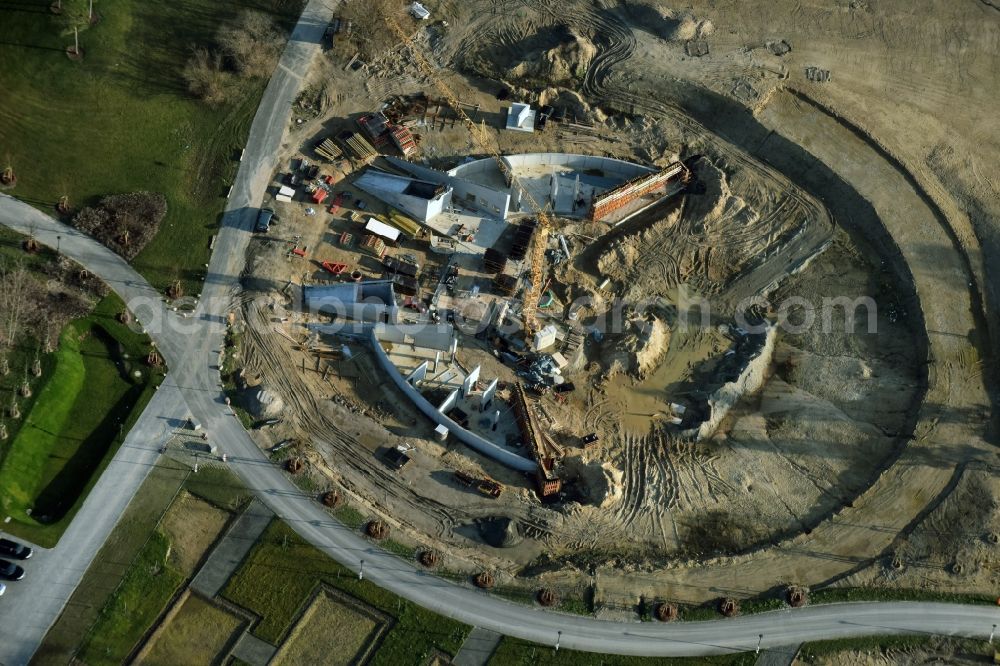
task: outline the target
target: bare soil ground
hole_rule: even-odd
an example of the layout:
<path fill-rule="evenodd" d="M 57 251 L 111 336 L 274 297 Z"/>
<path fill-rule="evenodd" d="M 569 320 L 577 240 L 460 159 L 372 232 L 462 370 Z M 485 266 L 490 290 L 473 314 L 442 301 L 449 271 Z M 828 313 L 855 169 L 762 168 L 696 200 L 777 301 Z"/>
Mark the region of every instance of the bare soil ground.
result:
<path fill-rule="evenodd" d="M 682 289 L 727 314 L 746 296 L 767 296 L 774 307 L 794 296 L 793 318 L 821 314 L 823 298 L 873 299 L 875 332 L 862 312 L 852 324 L 836 309 L 830 323 L 781 332 L 768 384 L 733 411 L 712 441 L 681 442 L 658 425 L 656 416 L 698 379 L 697 368 L 726 347 L 713 326 L 673 331 L 645 372 L 611 371 L 628 339 L 586 343 L 576 391 L 566 402 L 541 401 L 551 430 L 568 442 L 592 431 L 601 435 L 597 446 L 570 450 L 565 463 L 573 495 L 557 505 L 539 505 L 526 480 L 460 446 L 433 443 L 427 424 L 379 374 L 368 354 L 354 344 L 355 360 L 333 364 L 325 379 L 290 308 L 300 284 L 328 280 L 318 261 L 339 261 L 375 276 L 379 267 L 338 238 L 359 229 L 344 213 L 306 216 L 303 203 L 276 204 L 282 221 L 271 241 L 251 247 L 246 278 L 245 318 L 260 325 L 248 327 L 241 354 L 248 378 L 278 395 L 288 407 L 284 424 L 259 434 L 262 445 L 292 437 L 304 443 L 316 484 L 343 488 L 416 542 L 432 542 L 455 558 L 457 568 L 487 564 L 514 573 L 545 553 L 573 566 L 544 574 L 547 582 L 569 586 L 596 580 L 601 599 L 623 601 L 646 595 L 696 603 L 721 594 L 748 596 L 791 582 L 815 586 L 845 581 L 914 586 L 905 574 L 882 581 L 881 561 L 903 544 L 924 561 L 962 560 L 961 575 L 920 573 L 932 589 L 976 591 L 993 583 L 986 543 L 933 549 L 923 530 L 969 481 L 969 467 L 996 464 L 987 426 L 992 417 L 990 340 L 997 340 L 995 270 L 1000 192 L 986 165 L 1000 155 L 998 120 L 982 113 L 998 83 L 994 59 L 1000 31 L 992 9 L 975 1 L 917 11 L 903 2 L 771 3 L 763 9 L 736 2 L 697 2 L 682 13 L 657 3 L 479 1 L 433 4 L 436 21 L 415 35 L 448 82 L 502 152 L 559 151 L 606 155 L 658 165 L 689 156 L 703 191 L 611 231 L 591 223 L 560 224 L 572 233 L 573 257 L 554 271 L 552 287 L 560 304 L 587 294 L 594 304 L 580 320 L 586 325 L 602 314 L 612 296 L 680 302 Z M 355 35 L 333 48 L 311 75 L 322 109 L 295 126 L 286 145 L 287 155 L 312 158 L 311 145 L 395 95 L 438 91 L 364 14 L 355 14 Z M 501 89 L 524 101 L 562 105 L 595 129 L 583 133 L 556 127 L 531 135 L 502 131 Z M 422 157 L 444 167 L 483 151 L 446 111 L 437 122 L 418 127 Z M 483 545 L 476 521 L 501 516 L 515 519 L 526 539 L 508 550 Z M 509 486 L 500 501 L 469 494 L 450 481 L 453 469 L 486 473 Z M 513 378 L 481 342 L 463 338 L 460 359 L 504 380 Z M 403 441 L 417 445 L 412 464 L 397 474 L 377 461 L 379 451 Z M 418 239 L 393 252 L 415 254 L 431 281 L 441 261 Z M 960 531 L 979 534 L 992 518 L 949 513 Z M 295 258 L 275 235 L 308 248 L 308 259 Z M 380 213 L 383 207 L 349 187 L 349 175 L 342 187 Z M 345 70 L 349 57 L 362 50 L 366 68 Z M 997 490 L 981 479 L 975 487 L 995 502 Z M 605 277 L 614 282 L 606 294 L 596 288 Z M 811 67 L 832 73 L 821 83 Z M 575 567 L 596 568 L 595 579 Z"/>

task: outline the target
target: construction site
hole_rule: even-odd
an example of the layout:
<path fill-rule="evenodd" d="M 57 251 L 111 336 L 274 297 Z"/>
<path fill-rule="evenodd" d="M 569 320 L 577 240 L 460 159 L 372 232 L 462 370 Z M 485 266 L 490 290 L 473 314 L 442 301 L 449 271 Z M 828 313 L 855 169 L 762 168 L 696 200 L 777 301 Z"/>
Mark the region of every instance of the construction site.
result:
<path fill-rule="evenodd" d="M 748 597 L 779 586 L 897 585 L 918 561 L 941 571 L 908 584 L 940 591 L 978 592 L 995 580 L 1000 556 L 987 537 L 1000 532 L 999 487 L 984 471 L 997 461 L 986 434 L 991 404 L 983 372 L 993 303 L 977 291 L 989 267 L 968 258 L 972 231 L 952 228 L 944 194 L 913 175 L 876 138 L 828 108 L 856 110 L 854 92 L 830 93 L 841 79 L 833 63 L 808 50 L 820 31 L 813 23 L 778 33 L 742 16 L 731 2 L 680 12 L 652 2 L 532 2 L 474 0 L 464 3 L 342 5 L 295 109 L 281 163 L 264 203 L 276 216 L 251 242 L 225 366 L 232 369 L 237 405 L 250 414 L 257 442 L 320 493 L 334 491 L 393 527 L 394 538 L 443 554 L 449 571 L 492 571 L 509 584 L 591 590 L 611 607 L 646 598 L 698 604 L 721 596 Z M 958 517 L 948 498 L 952 490 L 991 497 L 990 509 Z M 920 518 L 954 522 L 977 521 L 930 545 Z M 828 19 L 866 26 L 862 2 Z"/>

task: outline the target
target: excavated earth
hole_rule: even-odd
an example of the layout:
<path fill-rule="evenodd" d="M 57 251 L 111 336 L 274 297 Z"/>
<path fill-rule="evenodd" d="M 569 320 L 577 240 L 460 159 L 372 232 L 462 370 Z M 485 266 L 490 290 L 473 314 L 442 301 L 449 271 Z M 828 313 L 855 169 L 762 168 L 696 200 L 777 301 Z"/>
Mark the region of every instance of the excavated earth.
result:
<path fill-rule="evenodd" d="M 464 102 L 481 105 L 480 119 L 504 153 L 544 150 L 601 154 L 657 165 L 685 159 L 699 186 L 675 201 L 613 229 L 572 222 L 571 259 L 553 270 L 552 289 L 560 303 L 589 298 L 581 324 L 597 322 L 617 298 L 629 301 L 660 299 L 676 310 L 687 298 L 708 303 L 715 320 L 683 328 L 670 316 L 648 351 L 629 338 L 587 342 L 575 393 L 564 403 L 540 402 L 556 440 L 568 447 L 564 467 L 571 493 L 559 504 L 539 504 L 528 481 L 462 447 L 433 443 L 427 423 L 386 383 L 361 347 L 353 367 L 321 380 L 295 326 L 273 312 L 295 302 L 273 286 L 313 279 L 284 261 L 285 247 L 259 246 L 248 257 L 245 317 L 256 322 L 241 351 L 247 372 L 283 400 L 288 418 L 261 441 L 300 440 L 315 484 L 341 488 L 367 511 L 386 516 L 397 534 L 451 554 L 453 568 L 491 567 L 556 589 L 577 590 L 592 584 L 597 602 L 628 605 L 641 596 L 684 602 L 751 596 L 791 583 L 809 586 L 862 584 L 982 593 L 994 585 L 998 559 L 993 411 L 1000 191 L 987 165 L 1000 163 L 1000 120 L 987 110 L 1000 70 L 984 53 L 998 53 L 1000 13 L 979 1 L 919 10 L 904 2 L 770 3 L 751 12 L 744 3 L 696 1 L 683 10 L 652 2 L 472 0 L 426 4 L 449 25 L 418 26 L 417 39 Z M 716 327 L 752 296 L 774 317 L 786 316 L 763 389 L 736 405 L 713 438 L 698 442 L 681 440 L 657 419 L 671 401 L 698 383 L 705 364 L 728 346 Z M 370 53 L 367 71 L 344 71 L 353 45 L 335 48 L 311 76 L 325 85 L 365 91 L 365 96 L 330 96 L 323 115 L 290 134 L 288 156 L 331 126 L 396 94 L 436 93 L 403 50 Z M 501 88 L 522 101 L 563 105 L 592 131 L 558 128 L 528 137 L 499 130 Z M 449 167 L 477 150 L 460 123 L 421 128 L 424 156 Z M 473 496 L 450 481 L 453 469 L 489 474 L 509 487 L 500 501 Z M 514 379 L 482 342 L 464 339 L 460 359 L 503 379 Z M 413 465 L 393 473 L 375 458 L 380 449 L 404 441 L 416 444 Z M 288 214 L 282 222 L 321 249 L 326 237 L 305 217 Z M 872 317 L 862 308 L 852 322 L 841 304 L 870 298 Z M 601 434 L 597 445 L 581 450 L 573 444 L 590 431 Z M 358 14 L 359 35 L 377 34 Z M 830 298 L 842 306 L 823 311 Z"/>

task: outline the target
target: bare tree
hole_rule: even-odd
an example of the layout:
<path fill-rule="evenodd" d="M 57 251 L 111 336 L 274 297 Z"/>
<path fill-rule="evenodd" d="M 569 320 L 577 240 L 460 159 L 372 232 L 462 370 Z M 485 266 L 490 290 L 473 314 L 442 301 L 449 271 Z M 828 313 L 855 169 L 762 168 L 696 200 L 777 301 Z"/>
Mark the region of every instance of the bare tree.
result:
<path fill-rule="evenodd" d="M 244 10 L 233 23 L 223 26 L 218 32 L 217 41 L 224 54 L 231 62 L 234 69 L 242 75 L 255 78 L 269 76 L 274 67 L 278 57 L 283 39 L 271 17 L 259 11 Z"/>
<path fill-rule="evenodd" d="M 62 30 L 62 35 L 74 34 L 74 46 L 72 52 L 79 57 L 81 53 L 79 42 L 79 31 L 86 28 L 90 25 L 92 14 L 92 7 L 88 7 L 88 0 L 66 0 L 62 3 L 61 12 L 55 17 Z"/>
<path fill-rule="evenodd" d="M 0 349 L 7 349 L 14 345 L 27 310 L 28 304 L 28 296 L 31 279 L 27 269 L 19 262 L 8 263 L 0 261 Z"/>
<path fill-rule="evenodd" d="M 222 55 L 201 47 L 195 48 L 191 57 L 186 64 L 183 72 L 183 76 L 191 93 L 202 100 L 211 105 L 217 105 L 225 101 L 229 85 L 228 76 L 223 70 Z"/>

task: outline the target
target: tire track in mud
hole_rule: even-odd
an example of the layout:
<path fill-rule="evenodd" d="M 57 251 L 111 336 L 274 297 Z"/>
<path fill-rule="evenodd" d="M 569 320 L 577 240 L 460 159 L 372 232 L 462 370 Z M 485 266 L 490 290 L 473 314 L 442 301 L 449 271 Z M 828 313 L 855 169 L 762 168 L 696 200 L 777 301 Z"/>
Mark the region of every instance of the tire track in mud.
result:
<path fill-rule="evenodd" d="M 542 538 L 551 532 L 545 520 L 533 515 L 531 509 L 451 506 L 418 494 L 397 479 L 387 468 L 380 464 L 365 445 L 327 412 L 341 412 L 340 406 L 318 400 L 311 389 L 295 374 L 296 360 L 287 349 L 287 340 L 272 332 L 265 313 L 250 302 L 244 309 L 246 317 L 255 319 L 255 324 L 246 326 L 243 350 L 247 371 L 267 378 L 269 387 L 286 402 L 286 412 L 298 430 L 333 454 L 334 459 L 325 461 L 339 476 L 338 482 L 397 521 L 423 534 L 426 530 L 406 523 L 401 517 L 406 514 L 382 505 L 376 498 L 382 497 L 412 508 L 430 518 L 438 529 L 430 536 L 453 543 L 456 536 L 453 528 L 480 518 L 506 513 Z M 356 415 L 343 413 L 343 419 L 360 418 Z"/>

